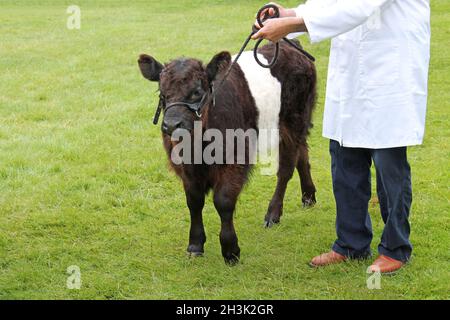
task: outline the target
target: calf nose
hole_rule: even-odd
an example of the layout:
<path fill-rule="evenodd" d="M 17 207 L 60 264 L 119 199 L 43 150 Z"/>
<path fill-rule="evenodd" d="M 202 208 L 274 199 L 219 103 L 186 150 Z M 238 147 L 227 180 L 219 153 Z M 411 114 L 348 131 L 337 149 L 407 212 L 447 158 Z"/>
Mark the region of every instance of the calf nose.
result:
<path fill-rule="evenodd" d="M 174 119 L 170 119 L 168 120 L 164 120 L 162 125 L 162 129 L 163 133 L 168 134 L 166 135 L 171 135 L 176 129 L 180 128 L 182 122 L 183 121 Z"/>

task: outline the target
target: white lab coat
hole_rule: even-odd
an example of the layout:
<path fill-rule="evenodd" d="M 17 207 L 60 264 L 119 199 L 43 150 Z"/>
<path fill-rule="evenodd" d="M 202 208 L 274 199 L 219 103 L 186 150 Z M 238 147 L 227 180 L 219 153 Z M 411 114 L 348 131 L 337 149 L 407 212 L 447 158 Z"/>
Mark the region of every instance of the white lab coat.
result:
<path fill-rule="evenodd" d="M 297 15 L 303 17 L 312 42 L 318 42 L 332 37 L 323 128 L 323 136 L 338 141 L 342 146 L 378 149 L 417 145 L 423 143 L 426 113 L 428 72 L 430 53 L 430 13 L 429 0 L 310 0 L 296 9 Z"/>

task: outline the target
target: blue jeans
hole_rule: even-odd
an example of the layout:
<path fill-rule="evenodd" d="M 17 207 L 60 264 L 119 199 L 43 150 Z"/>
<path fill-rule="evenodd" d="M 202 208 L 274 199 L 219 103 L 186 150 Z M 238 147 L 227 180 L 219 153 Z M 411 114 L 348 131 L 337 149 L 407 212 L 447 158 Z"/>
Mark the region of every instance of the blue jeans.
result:
<path fill-rule="evenodd" d="M 409 239 L 410 235 L 410 226 L 408 221 L 412 199 L 411 172 L 407 159 L 407 147 L 384 149 L 342 148 L 338 142 L 330 140 L 330 151 L 332 162 L 332 171 L 333 187 L 337 212 L 336 225 L 337 239 L 332 248 L 337 253 L 356 259 L 366 258 L 371 255 L 370 245 L 373 237 L 371 221 L 368 209 L 369 202 L 371 198 L 371 174 L 370 170 L 373 160 L 377 174 L 377 190 L 381 213 L 385 225 L 380 244 L 378 248 L 379 253 L 388 257 L 405 262 L 411 258 L 412 246 Z"/>

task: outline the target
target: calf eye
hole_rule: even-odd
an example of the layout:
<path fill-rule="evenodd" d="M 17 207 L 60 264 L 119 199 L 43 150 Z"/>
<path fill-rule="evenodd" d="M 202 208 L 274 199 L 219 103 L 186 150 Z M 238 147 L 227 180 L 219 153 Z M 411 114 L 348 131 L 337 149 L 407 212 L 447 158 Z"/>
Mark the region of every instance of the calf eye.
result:
<path fill-rule="evenodd" d="M 196 90 L 190 95 L 190 99 L 193 100 L 198 100 L 200 97 L 201 99 L 202 93 L 201 91 L 197 89 L 198 90 Z"/>

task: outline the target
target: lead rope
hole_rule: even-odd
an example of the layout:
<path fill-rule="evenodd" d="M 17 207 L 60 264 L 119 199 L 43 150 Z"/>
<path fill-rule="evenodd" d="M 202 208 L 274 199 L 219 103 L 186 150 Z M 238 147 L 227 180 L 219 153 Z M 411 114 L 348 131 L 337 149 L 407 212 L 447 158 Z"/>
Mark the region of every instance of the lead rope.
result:
<path fill-rule="evenodd" d="M 213 105 L 215 105 L 215 100 L 217 92 L 219 91 L 230 74 L 234 65 L 236 65 L 240 57 L 241 57 L 253 36 L 258 30 L 254 25 L 252 31 L 248 36 L 238 54 L 232 62 L 224 76 L 217 87 L 212 86 L 211 89 L 212 95 Z M 256 18 L 259 26 L 262 28 L 264 27 L 264 22 L 269 19 L 278 18 L 280 17 L 280 12 L 278 6 L 271 4 L 269 4 L 264 6 L 259 10 Z M 279 42 L 275 43 L 275 53 L 273 58 L 271 62 L 267 65 L 263 63 L 259 60 L 258 53 L 259 47 L 264 40 L 265 39 L 259 39 L 256 43 L 253 51 L 255 60 L 261 67 L 266 68 L 272 68 L 276 63 L 278 59 L 279 55 L 279 50 L 280 46 Z M 283 38 L 284 41 L 307 57 L 307 58 L 313 62 L 315 61 L 315 57 L 310 54 L 292 41 L 286 38 Z M 268 9 L 273 9 L 275 15 L 269 16 Z M 261 20 L 262 12 L 268 10 L 262 19 Z M 207 103 L 211 102 L 211 98 L 207 99 Z"/>
<path fill-rule="evenodd" d="M 254 25 L 252 31 L 247 38 L 239 52 L 230 65 L 227 71 L 217 86 L 211 85 L 211 95 L 206 100 L 203 105 L 196 113 L 198 118 L 202 117 L 201 109 L 212 101 L 214 107 L 217 93 L 221 88 L 230 74 L 234 66 L 235 66 L 247 47 L 253 35 L 259 31 Z M 264 28 L 264 22 L 269 19 L 278 18 L 280 17 L 280 9 L 275 5 L 269 4 L 262 7 L 258 12 L 256 19 L 260 28 Z M 256 62 L 263 68 L 272 68 L 277 62 L 279 55 L 280 46 L 279 42 L 275 43 L 275 52 L 272 61 L 267 65 L 259 61 L 258 52 L 259 47 L 264 40 L 265 39 L 259 39 L 256 43 L 253 51 Z M 288 44 L 300 52 L 313 62 L 315 61 L 315 58 L 310 54 L 292 41 L 286 38 L 283 38 Z M 156 125 L 160 116 L 164 103 L 161 97 L 160 101 L 153 123 Z M 268 9 L 274 9 L 274 15 L 270 16 Z M 266 10 L 267 11 L 261 19 L 262 12 Z"/>

